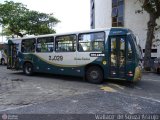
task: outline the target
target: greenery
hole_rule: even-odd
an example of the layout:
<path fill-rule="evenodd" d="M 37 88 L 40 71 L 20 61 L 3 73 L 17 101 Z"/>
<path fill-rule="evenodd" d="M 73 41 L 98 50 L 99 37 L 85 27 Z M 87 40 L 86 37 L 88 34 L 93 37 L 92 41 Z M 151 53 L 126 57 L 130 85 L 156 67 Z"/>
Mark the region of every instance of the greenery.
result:
<path fill-rule="evenodd" d="M 0 2 L 0 23 L 3 27 L 3 35 L 11 36 L 15 36 L 16 35 L 22 37 L 27 34 L 30 35 L 48 34 L 55 33 L 55 30 L 52 28 L 60 21 L 54 17 L 53 16 L 52 14 L 40 13 L 40 12 L 27 9 L 26 5 L 25 5 L 21 3 L 16 3 L 12 1 L 5 1 L 2 5 Z"/>
<path fill-rule="evenodd" d="M 160 18 L 160 0 L 139 0 L 142 4 L 142 6 L 143 10 L 147 12 L 149 15 L 149 20 L 147 24 L 148 29 L 147 34 L 147 36 L 145 48 L 144 63 L 144 67 L 146 70 L 150 70 L 151 52 L 153 41 L 154 37 L 155 38 L 154 34 L 158 27 L 159 27 L 156 22 L 157 19 Z"/>

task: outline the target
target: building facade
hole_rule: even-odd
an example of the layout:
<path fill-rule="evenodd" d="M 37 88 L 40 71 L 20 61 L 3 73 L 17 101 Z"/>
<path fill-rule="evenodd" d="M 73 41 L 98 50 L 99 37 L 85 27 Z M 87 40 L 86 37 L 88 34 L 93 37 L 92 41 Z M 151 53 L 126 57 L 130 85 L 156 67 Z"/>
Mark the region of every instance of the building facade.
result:
<path fill-rule="evenodd" d="M 144 53 L 145 50 L 145 45 L 147 34 L 147 24 L 149 20 L 149 16 L 147 12 L 143 11 L 142 12 L 141 4 L 137 1 L 139 0 L 91 0 L 91 27 L 92 29 L 97 28 L 119 27 L 121 27 L 130 28 L 139 39 L 140 40 L 136 42 L 142 47 Z M 155 37 L 154 41 L 158 41 L 157 42 L 153 42 L 152 51 L 152 58 L 160 57 L 160 29 L 158 29 L 155 33 Z M 160 24 L 160 19 L 159 19 L 156 21 L 159 26 Z"/>

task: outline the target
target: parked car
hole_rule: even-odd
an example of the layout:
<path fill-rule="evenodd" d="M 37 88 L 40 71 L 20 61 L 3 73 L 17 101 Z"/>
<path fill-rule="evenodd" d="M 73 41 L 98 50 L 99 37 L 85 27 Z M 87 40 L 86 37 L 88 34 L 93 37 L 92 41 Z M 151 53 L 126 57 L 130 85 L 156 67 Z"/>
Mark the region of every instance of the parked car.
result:
<path fill-rule="evenodd" d="M 157 73 L 160 74 L 160 57 L 159 57 L 155 59 L 154 62 L 154 68 Z"/>
<path fill-rule="evenodd" d="M 5 50 L 0 50 L 0 64 L 3 65 L 7 64 L 7 56 L 4 51 Z"/>

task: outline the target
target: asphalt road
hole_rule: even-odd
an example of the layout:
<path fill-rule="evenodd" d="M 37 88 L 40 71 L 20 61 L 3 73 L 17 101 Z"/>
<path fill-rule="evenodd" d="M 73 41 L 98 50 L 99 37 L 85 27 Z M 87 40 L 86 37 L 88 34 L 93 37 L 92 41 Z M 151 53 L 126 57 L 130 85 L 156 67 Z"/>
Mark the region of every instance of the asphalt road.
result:
<path fill-rule="evenodd" d="M 7 70 L 5 66 L 0 66 L 0 113 L 15 114 L 97 114 L 95 113 L 104 114 L 102 113 L 109 114 L 137 114 L 135 113 L 142 114 L 156 114 L 160 113 L 160 75 L 152 73 L 143 73 L 143 79 L 138 83 L 133 85 L 133 84 L 123 81 L 111 81 L 106 80 L 103 84 L 99 85 L 91 84 L 86 82 L 81 78 L 74 77 L 60 76 L 48 74 L 37 74 L 33 76 L 26 76 L 21 72 Z"/>

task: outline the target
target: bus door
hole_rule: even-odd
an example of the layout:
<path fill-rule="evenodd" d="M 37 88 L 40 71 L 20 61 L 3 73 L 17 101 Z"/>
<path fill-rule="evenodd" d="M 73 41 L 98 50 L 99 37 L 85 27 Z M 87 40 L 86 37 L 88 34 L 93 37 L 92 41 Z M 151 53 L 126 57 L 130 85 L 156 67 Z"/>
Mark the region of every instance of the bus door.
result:
<path fill-rule="evenodd" d="M 7 68 L 10 69 L 17 69 L 17 58 L 18 60 L 17 55 L 17 45 L 13 43 L 12 44 L 8 44 L 8 50 L 7 55 L 8 53 L 7 57 L 8 55 L 7 62 L 8 60 L 7 64 Z"/>
<path fill-rule="evenodd" d="M 126 76 L 126 44 L 125 46 L 126 41 L 125 36 L 111 36 L 113 37 L 109 37 L 109 77 L 112 78 L 122 78 L 122 79 L 126 77 L 125 74 Z"/>

